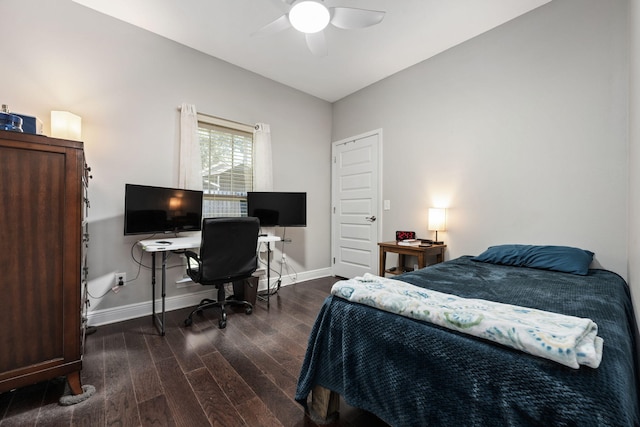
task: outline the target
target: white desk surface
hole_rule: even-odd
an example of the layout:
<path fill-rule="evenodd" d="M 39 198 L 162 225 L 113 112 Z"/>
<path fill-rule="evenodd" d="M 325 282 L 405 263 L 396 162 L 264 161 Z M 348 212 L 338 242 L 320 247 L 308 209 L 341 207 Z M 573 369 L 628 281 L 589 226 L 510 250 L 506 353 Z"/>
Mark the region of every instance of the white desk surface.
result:
<path fill-rule="evenodd" d="M 160 237 L 152 239 L 142 240 L 137 242 L 145 252 L 159 252 L 198 248 L 201 242 L 201 234 L 195 234 L 197 235 L 173 238 L 166 238 Z M 266 236 L 258 236 L 258 243 L 267 243 L 281 241 L 280 236 L 268 235 Z"/>

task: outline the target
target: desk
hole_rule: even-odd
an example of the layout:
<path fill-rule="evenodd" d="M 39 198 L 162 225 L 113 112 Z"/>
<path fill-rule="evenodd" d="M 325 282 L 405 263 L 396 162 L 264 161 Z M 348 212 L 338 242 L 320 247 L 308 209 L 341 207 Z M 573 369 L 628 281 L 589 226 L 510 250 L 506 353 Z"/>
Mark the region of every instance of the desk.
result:
<path fill-rule="evenodd" d="M 161 335 L 165 336 L 165 319 L 166 307 L 165 303 L 166 293 L 166 268 L 167 252 L 174 252 L 182 250 L 199 248 L 201 243 L 201 234 L 174 238 L 164 238 L 160 237 L 152 239 L 138 241 L 137 244 L 141 247 L 143 251 L 151 253 L 152 257 L 152 265 L 151 269 L 152 273 L 152 319 L 159 331 Z M 156 253 L 162 252 L 161 294 L 161 312 L 156 314 L 156 300 L 155 296 L 156 286 Z M 280 241 L 280 236 L 258 236 L 258 243 L 267 243 L 267 302 L 269 306 L 270 276 L 270 243 Z"/>
<path fill-rule="evenodd" d="M 379 276 L 385 277 L 385 273 L 392 274 L 400 274 L 406 271 L 404 267 L 405 255 L 417 256 L 418 262 L 418 267 L 422 268 L 426 267 L 426 256 L 431 255 L 436 255 L 436 263 L 441 263 L 444 259 L 444 252 L 447 245 L 432 245 L 427 247 L 419 246 L 408 246 L 400 245 L 395 241 L 378 243 L 380 255 L 379 264 Z M 386 254 L 389 252 L 398 254 L 398 263 L 396 269 L 386 269 Z"/>

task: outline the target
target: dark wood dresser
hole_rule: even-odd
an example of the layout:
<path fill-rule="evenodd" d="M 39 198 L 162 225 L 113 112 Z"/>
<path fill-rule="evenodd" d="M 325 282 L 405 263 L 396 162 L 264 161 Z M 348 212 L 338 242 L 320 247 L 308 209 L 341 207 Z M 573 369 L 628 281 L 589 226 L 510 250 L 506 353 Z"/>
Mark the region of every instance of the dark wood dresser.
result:
<path fill-rule="evenodd" d="M 83 263 L 86 236 L 83 222 L 87 205 L 85 188 L 88 172 L 85 162 L 82 142 L 56 139 L 44 136 L 4 131 L 0 131 L 0 392 L 61 376 L 66 375 L 73 395 L 83 393 L 80 379 L 83 327 L 81 292 L 81 284 L 86 278 L 86 267 Z"/>

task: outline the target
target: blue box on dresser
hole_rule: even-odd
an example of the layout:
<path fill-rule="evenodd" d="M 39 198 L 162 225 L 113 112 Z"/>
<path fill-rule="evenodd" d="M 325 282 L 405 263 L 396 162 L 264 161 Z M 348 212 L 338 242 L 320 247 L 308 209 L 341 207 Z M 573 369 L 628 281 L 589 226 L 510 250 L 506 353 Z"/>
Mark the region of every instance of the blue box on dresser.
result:
<path fill-rule="evenodd" d="M 36 117 L 21 114 L 17 113 L 13 113 L 18 116 L 19 116 L 23 119 L 23 123 L 22 128 L 24 133 L 39 134 L 39 135 L 43 134 L 43 124 L 41 120 Z"/>

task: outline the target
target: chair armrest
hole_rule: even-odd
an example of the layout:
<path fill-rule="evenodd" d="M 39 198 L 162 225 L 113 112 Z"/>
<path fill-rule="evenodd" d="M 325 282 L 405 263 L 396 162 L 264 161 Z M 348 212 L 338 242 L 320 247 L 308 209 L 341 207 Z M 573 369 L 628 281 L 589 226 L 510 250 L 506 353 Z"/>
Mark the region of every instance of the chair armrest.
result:
<path fill-rule="evenodd" d="M 202 266 L 202 262 L 199 257 L 195 252 L 191 251 L 185 251 L 184 254 L 186 258 L 187 263 L 187 273 L 192 280 L 198 282 L 201 277 Z M 194 267 L 196 266 L 193 264 L 197 264 L 197 271 Z"/>

